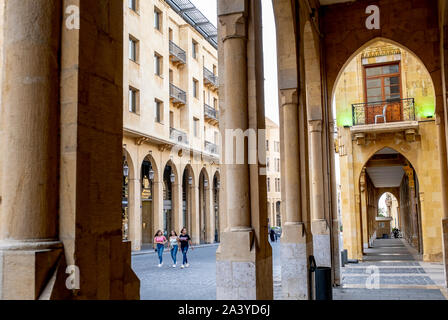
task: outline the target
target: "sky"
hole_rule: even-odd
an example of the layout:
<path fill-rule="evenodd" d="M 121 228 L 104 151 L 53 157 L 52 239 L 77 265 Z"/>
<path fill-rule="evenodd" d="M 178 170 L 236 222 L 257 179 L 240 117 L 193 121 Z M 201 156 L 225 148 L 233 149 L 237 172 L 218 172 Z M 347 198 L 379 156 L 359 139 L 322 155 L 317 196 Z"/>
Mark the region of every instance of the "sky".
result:
<path fill-rule="evenodd" d="M 265 104 L 266 116 L 279 125 L 278 87 L 277 70 L 277 55 L 276 44 L 275 23 L 272 4 L 272 0 L 262 0 L 263 8 L 263 30 L 264 52 L 265 93 Z M 216 26 L 217 26 L 217 0 L 189 0 Z"/>

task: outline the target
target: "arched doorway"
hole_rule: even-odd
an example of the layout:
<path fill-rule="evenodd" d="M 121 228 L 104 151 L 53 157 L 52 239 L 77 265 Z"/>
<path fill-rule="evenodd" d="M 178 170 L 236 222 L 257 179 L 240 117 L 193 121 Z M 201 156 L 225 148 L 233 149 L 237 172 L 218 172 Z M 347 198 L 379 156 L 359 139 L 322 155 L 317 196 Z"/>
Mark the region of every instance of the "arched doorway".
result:
<path fill-rule="evenodd" d="M 130 220 L 131 210 L 130 199 L 132 198 L 135 191 L 133 186 L 130 182 L 134 179 L 135 174 L 134 170 L 134 166 L 131 158 L 127 150 L 123 148 L 123 169 L 122 192 L 122 236 L 123 240 L 130 240 Z"/>
<path fill-rule="evenodd" d="M 219 212 L 219 199 L 220 185 L 220 181 L 219 172 L 216 172 L 214 176 L 213 183 L 213 208 L 215 223 L 215 229 L 214 242 L 220 242 L 220 233 Z"/>
<path fill-rule="evenodd" d="M 375 239 L 388 239 L 392 237 L 392 228 L 399 228 L 404 239 L 421 254 L 423 253 L 422 220 L 422 214 L 420 200 L 420 190 L 416 171 L 407 158 L 392 148 L 387 147 L 378 151 L 370 157 L 363 168 L 359 177 L 360 195 L 359 204 L 359 215 L 357 225 L 363 250 L 373 246 Z"/>

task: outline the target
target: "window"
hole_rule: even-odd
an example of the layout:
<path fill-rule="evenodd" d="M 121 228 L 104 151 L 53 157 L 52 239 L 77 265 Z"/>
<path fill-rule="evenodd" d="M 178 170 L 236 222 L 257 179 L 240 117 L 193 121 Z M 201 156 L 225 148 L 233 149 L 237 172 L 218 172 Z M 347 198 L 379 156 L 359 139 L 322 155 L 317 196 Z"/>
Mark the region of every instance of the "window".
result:
<path fill-rule="evenodd" d="M 270 179 L 268 176 L 267 181 L 267 192 L 270 192 Z"/>
<path fill-rule="evenodd" d="M 276 158 L 275 161 L 275 170 L 276 172 L 280 172 L 280 159 Z"/>
<path fill-rule="evenodd" d="M 135 62 L 138 62 L 138 40 L 130 36 L 129 39 L 129 59 Z"/>
<path fill-rule="evenodd" d="M 162 123 L 163 119 L 163 102 L 157 99 L 155 99 L 155 121 L 158 123 Z"/>
<path fill-rule="evenodd" d="M 218 108 L 218 100 L 215 98 L 213 98 L 213 106 L 216 111 Z"/>
<path fill-rule="evenodd" d="M 138 111 L 139 93 L 140 92 L 136 89 L 131 87 L 129 87 L 129 112 L 133 113 L 137 113 Z"/>
<path fill-rule="evenodd" d="M 378 119 L 381 121 L 390 122 L 401 121 L 403 118 L 403 108 L 401 100 L 402 96 L 401 91 L 401 82 L 400 67 L 399 63 L 388 64 L 365 66 L 365 98 L 367 105 L 365 108 L 366 124 L 372 124 L 376 123 L 375 119 L 376 115 L 382 115 L 385 107 L 386 107 L 386 119 Z"/>
<path fill-rule="evenodd" d="M 217 146 L 219 143 L 219 132 L 215 131 L 214 134 L 214 142 Z"/>
<path fill-rule="evenodd" d="M 194 79 L 193 80 L 193 94 L 194 98 L 198 98 L 199 94 L 199 84 L 198 80 Z"/>
<path fill-rule="evenodd" d="M 266 151 L 269 151 L 269 140 L 266 140 Z"/>
<path fill-rule="evenodd" d="M 194 128 L 194 135 L 195 137 L 199 137 L 199 119 L 197 118 L 193 118 Z"/>
<path fill-rule="evenodd" d="M 266 158 L 266 164 L 268 172 L 270 169 L 270 164 L 269 157 Z"/>
<path fill-rule="evenodd" d="M 198 44 L 197 42 L 193 40 L 192 43 L 192 57 L 195 59 L 197 59 L 198 53 Z"/>
<path fill-rule="evenodd" d="M 276 141 L 274 143 L 274 151 L 276 152 L 280 152 L 280 143 Z"/>
<path fill-rule="evenodd" d="M 154 28 L 157 30 L 161 31 L 162 27 L 162 13 L 159 9 L 155 7 L 154 10 Z"/>
<path fill-rule="evenodd" d="M 275 181 L 275 192 L 279 192 L 281 191 L 280 182 L 280 178 L 276 178 Z"/>
<path fill-rule="evenodd" d="M 162 56 L 158 55 L 160 54 L 155 53 L 154 56 L 154 74 L 160 76 L 162 76 L 162 60 L 163 62 Z"/>
<path fill-rule="evenodd" d="M 137 12 L 137 0 L 128 0 L 128 5 L 129 9 L 133 10 L 133 11 Z"/>
<path fill-rule="evenodd" d="M 365 75 L 366 97 L 367 103 L 398 99 L 401 99 L 401 89 L 400 72 L 399 63 L 379 66 L 367 66 L 365 69 Z"/>

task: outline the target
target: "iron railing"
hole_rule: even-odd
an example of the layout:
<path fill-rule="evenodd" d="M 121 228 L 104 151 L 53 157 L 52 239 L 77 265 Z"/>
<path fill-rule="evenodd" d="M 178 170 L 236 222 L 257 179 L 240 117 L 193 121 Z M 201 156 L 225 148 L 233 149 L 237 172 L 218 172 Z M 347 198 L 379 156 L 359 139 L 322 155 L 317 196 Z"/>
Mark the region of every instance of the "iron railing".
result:
<path fill-rule="evenodd" d="M 170 55 L 171 55 L 175 58 L 174 60 L 175 62 L 179 62 L 183 64 L 186 64 L 187 59 L 186 54 L 186 52 L 178 46 L 172 41 L 170 39 L 169 44 L 169 49 Z"/>
<path fill-rule="evenodd" d="M 206 141 L 204 142 L 205 146 L 205 151 L 211 154 L 215 154 L 217 155 L 219 153 L 217 145 L 208 141 Z"/>
<path fill-rule="evenodd" d="M 176 101 L 174 102 L 186 104 L 187 100 L 187 96 L 186 92 L 182 90 L 176 86 L 174 84 L 170 83 L 170 97 L 174 99 Z"/>
<path fill-rule="evenodd" d="M 216 75 L 211 71 L 205 67 L 204 68 L 204 80 L 209 83 L 216 87 L 218 87 L 219 82 L 218 80 L 218 76 Z"/>
<path fill-rule="evenodd" d="M 391 122 L 410 121 L 415 121 L 416 118 L 415 113 L 415 103 L 414 98 L 409 98 L 405 99 L 393 99 L 382 101 L 354 104 L 352 106 L 352 110 L 353 126 L 371 124 L 375 124 Z M 385 106 L 386 108 L 386 119 L 382 118 Z"/>
<path fill-rule="evenodd" d="M 206 104 L 204 104 L 204 114 L 209 118 L 217 120 L 219 119 L 219 111 L 212 107 Z"/>
<path fill-rule="evenodd" d="M 184 132 L 174 128 L 170 128 L 170 139 L 174 141 L 179 144 L 183 144 L 188 145 L 188 135 Z"/>

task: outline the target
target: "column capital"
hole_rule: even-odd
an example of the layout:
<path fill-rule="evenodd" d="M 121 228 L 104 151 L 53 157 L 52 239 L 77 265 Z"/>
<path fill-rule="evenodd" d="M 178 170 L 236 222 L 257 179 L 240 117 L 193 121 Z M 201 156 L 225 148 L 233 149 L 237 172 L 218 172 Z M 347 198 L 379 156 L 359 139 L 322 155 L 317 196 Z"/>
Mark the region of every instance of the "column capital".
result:
<path fill-rule="evenodd" d="M 308 121 L 309 131 L 310 133 L 317 132 L 322 132 L 322 120 L 310 120 Z"/>
<path fill-rule="evenodd" d="M 230 15 L 219 16 L 219 21 L 223 29 L 223 42 L 229 39 L 233 39 L 238 38 L 247 39 L 247 21 L 246 16 L 244 12 L 237 12 L 239 13 L 228 14 Z"/>
<path fill-rule="evenodd" d="M 298 104 L 298 89 L 296 88 L 293 88 L 289 89 L 284 89 L 280 90 L 281 100 L 281 107 L 286 106 L 284 105 Z"/>

